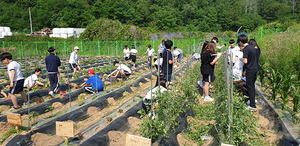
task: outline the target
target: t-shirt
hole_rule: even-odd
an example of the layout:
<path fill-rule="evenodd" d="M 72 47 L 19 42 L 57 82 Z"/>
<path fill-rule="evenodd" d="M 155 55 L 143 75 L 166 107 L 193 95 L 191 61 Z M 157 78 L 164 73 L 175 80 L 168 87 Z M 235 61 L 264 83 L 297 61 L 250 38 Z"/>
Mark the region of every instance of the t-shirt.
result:
<path fill-rule="evenodd" d="M 161 58 L 157 59 L 154 63 L 156 65 L 162 65 L 163 61 L 163 58 Z"/>
<path fill-rule="evenodd" d="M 151 56 L 153 56 L 153 53 L 156 51 L 152 48 L 153 49 L 148 48 L 147 50 L 149 58 Z"/>
<path fill-rule="evenodd" d="M 32 75 L 26 78 L 24 82 L 24 87 L 27 87 L 30 83 L 32 85 L 36 83 L 36 81 L 38 81 L 39 80 L 37 75 L 36 74 L 32 74 Z"/>
<path fill-rule="evenodd" d="M 198 60 L 201 58 L 201 57 L 199 53 L 194 53 L 192 57 L 193 59 Z"/>
<path fill-rule="evenodd" d="M 171 74 L 172 72 L 172 70 L 173 64 L 169 64 L 169 60 L 173 60 L 172 55 L 172 53 L 168 50 L 167 50 L 163 52 L 163 55 L 162 59 L 163 57 L 162 69 L 162 73 L 166 73 Z"/>
<path fill-rule="evenodd" d="M 160 93 L 162 93 L 168 90 L 164 87 L 162 86 L 157 87 L 159 86 L 156 87 L 152 89 L 152 99 L 151 96 L 151 90 L 147 92 L 147 95 L 143 98 L 148 100 L 155 99 L 156 99 L 157 95 L 158 92 L 159 94 L 159 91 L 158 91 L 160 87 Z"/>
<path fill-rule="evenodd" d="M 21 68 L 20 64 L 15 61 L 13 61 L 9 63 L 8 66 L 7 70 L 9 75 L 9 79 L 11 79 L 11 70 L 15 70 L 15 76 L 13 80 L 14 82 L 19 80 L 24 79 L 23 74 L 22 76 Z"/>
<path fill-rule="evenodd" d="M 172 53 L 173 56 L 179 56 L 180 54 L 180 52 L 176 49 L 177 50 L 173 50 Z"/>
<path fill-rule="evenodd" d="M 123 70 L 125 73 L 130 74 L 131 74 L 131 72 L 130 68 L 123 64 L 120 64 L 118 68 L 116 69 L 119 70 Z"/>
<path fill-rule="evenodd" d="M 246 73 L 256 73 L 258 70 L 257 64 L 258 65 L 256 56 L 256 52 L 254 47 L 250 45 L 248 45 L 244 48 L 243 53 L 243 58 L 247 58 L 247 64 L 245 64 L 245 67 Z"/>
<path fill-rule="evenodd" d="M 240 51 L 232 51 L 232 61 L 236 61 L 233 63 L 235 63 L 232 69 L 233 75 L 233 79 L 236 80 L 241 80 L 242 76 L 243 67 L 244 63 L 239 59 L 243 58 L 243 53 Z"/>
<path fill-rule="evenodd" d="M 236 46 L 233 48 L 232 49 L 229 45 L 228 52 L 229 53 L 231 53 L 233 51 L 240 51 L 240 48 L 237 46 Z"/>
<path fill-rule="evenodd" d="M 257 62 L 258 72 L 261 68 L 261 67 L 259 63 L 259 60 L 261 52 L 260 49 L 256 49 L 255 47 L 256 55 Z"/>
<path fill-rule="evenodd" d="M 135 49 L 131 49 L 131 51 L 130 49 L 131 55 L 135 55 L 139 52 Z"/>
<path fill-rule="evenodd" d="M 90 86 L 94 89 L 92 90 L 99 90 L 97 91 L 102 90 L 103 90 L 103 85 L 101 80 L 99 76 L 97 75 L 95 75 L 91 77 L 86 81 L 86 84 L 93 84 Z"/>
<path fill-rule="evenodd" d="M 129 57 L 130 56 L 130 52 L 129 48 L 125 49 L 123 51 L 124 55 L 125 53 L 124 57 Z"/>
<path fill-rule="evenodd" d="M 74 64 L 79 63 L 79 61 L 78 54 L 76 52 L 72 52 L 70 56 L 69 62 L 70 64 Z"/>
<path fill-rule="evenodd" d="M 183 52 L 183 50 L 178 48 L 176 50 L 180 52 L 181 55 Z"/>
<path fill-rule="evenodd" d="M 201 58 L 201 74 L 213 74 L 214 72 L 214 65 L 209 64 L 215 59 L 215 56 L 211 55 L 213 54 L 211 51 L 207 50 L 204 54 L 200 54 L 202 55 Z"/>
<path fill-rule="evenodd" d="M 165 50 L 165 48 L 163 44 L 161 43 L 159 46 L 158 53 L 163 53 Z"/>

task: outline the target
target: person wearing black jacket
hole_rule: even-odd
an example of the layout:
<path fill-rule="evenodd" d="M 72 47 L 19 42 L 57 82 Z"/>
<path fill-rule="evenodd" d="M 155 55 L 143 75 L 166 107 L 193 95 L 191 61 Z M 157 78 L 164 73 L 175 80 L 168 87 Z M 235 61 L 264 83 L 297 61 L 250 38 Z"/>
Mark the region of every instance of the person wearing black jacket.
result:
<path fill-rule="evenodd" d="M 48 73 L 50 84 L 51 89 L 49 93 L 50 96 L 54 97 L 54 91 L 55 93 L 58 89 L 59 83 L 59 76 L 58 67 L 61 66 L 61 62 L 58 56 L 55 55 L 55 49 L 54 47 L 50 47 L 48 50 L 49 54 L 50 55 L 45 57 L 46 68 Z"/>

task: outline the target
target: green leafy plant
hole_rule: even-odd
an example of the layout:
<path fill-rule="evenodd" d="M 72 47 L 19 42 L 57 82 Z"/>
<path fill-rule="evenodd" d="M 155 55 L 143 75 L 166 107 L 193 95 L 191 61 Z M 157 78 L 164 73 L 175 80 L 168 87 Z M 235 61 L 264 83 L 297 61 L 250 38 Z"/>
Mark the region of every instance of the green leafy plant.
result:
<path fill-rule="evenodd" d="M 272 94 L 271 99 L 277 101 L 277 93 L 279 92 L 281 85 L 283 77 L 281 73 L 277 70 L 275 69 L 271 69 L 270 74 L 269 78 L 268 76 L 269 81 L 269 85 L 268 89 L 269 87 L 272 91 Z"/>
<path fill-rule="evenodd" d="M 282 80 L 281 85 L 280 89 L 281 88 L 280 92 L 282 97 L 283 103 L 282 108 L 285 109 L 286 109 L 286 106 L 289 100 L 289 96 L 291 93 L 294 88 L 295 90 L 294 84 L 296 79 L 296 75 L 290 72 L 285 72 L 282 77 L 283 77 Z"/>

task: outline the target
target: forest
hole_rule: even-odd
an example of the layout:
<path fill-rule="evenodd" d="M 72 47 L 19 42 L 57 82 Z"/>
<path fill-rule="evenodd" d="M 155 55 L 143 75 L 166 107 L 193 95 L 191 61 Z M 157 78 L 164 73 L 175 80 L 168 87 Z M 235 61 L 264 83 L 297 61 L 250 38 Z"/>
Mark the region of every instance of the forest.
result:
<path fill-rule="evenodd" d="M 31 8 L 31 12 L 34 31 L 47 27 L 53 28 L 56 27 L 66 27 L 83 28 L 101 18 L 106 18 L 119 21 L 124 24 L 134 25 L 152 32 L 199 31 L 207 32 L 224 31 L 230 30 L 235 31 L 242 25 L 244 29 L 251 31 L 258 27 L 275 21 L 288 24 L 291 23 L 296 23 L 300 21 L 300 4 L 299 0 L 0 0 L 0 25 L 11 27 L 12 31 L 30 32 L 29 17 L 29 7 Z"/>

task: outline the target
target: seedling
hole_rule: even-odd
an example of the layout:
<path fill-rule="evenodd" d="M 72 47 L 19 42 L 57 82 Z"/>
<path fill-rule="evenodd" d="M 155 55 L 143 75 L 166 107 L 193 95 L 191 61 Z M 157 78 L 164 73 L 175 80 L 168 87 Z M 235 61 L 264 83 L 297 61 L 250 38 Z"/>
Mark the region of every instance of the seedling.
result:
<path fill-rule="evenodd" d="M 111 122 L 113 119 L 110 117 L 108 117 L 106 118 L 108 122 Z"/>
<path fill-rule="evenodd" d="M 123 113 L 123 110 L 121 109 L 120 108 L 118 112 L 120 113 Z"/>

